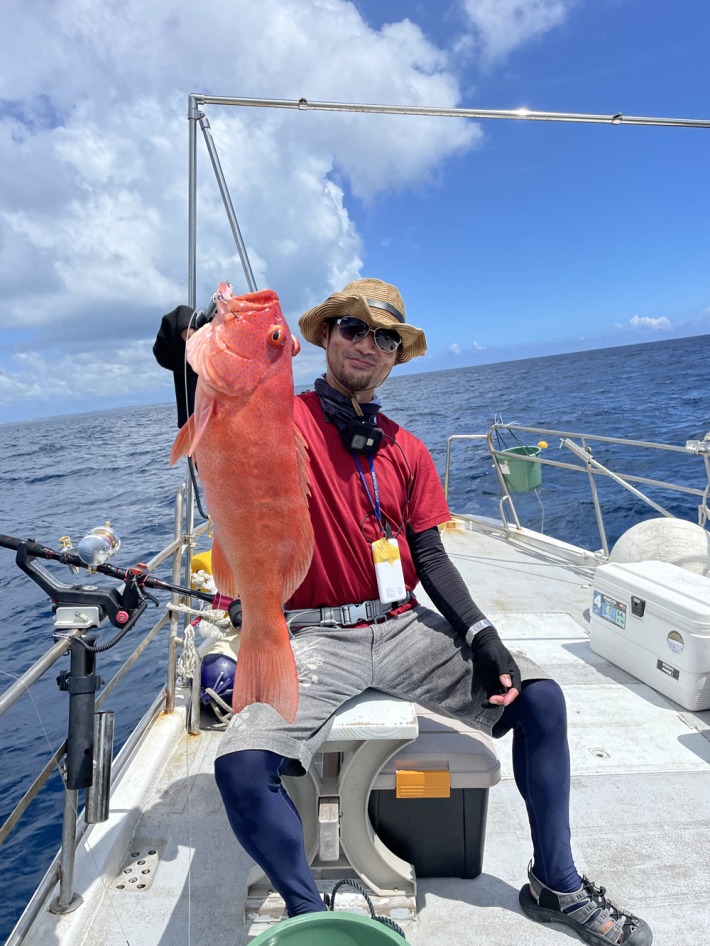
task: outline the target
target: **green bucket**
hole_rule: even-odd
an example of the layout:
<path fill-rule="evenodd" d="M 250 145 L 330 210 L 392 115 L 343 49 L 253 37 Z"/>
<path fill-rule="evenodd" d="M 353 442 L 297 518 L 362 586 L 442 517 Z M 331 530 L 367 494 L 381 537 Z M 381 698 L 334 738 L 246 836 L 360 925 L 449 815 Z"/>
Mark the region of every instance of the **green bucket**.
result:
<path fill-rule="evenodd" d="M 269 928 L 250 942 L 250 946 L 403 946 L 405 940 L 392 929 L 382 923 L 358 914 L 335 911 L 306 914 L 288 919 Z"/>
<path fill-rule="evenodd" d="M 510 493 L 522 493 L 536 488 L 541 485 L 542 471 L 541 464 L 530 462 L 519 457 L 524 456 L 538 456 L 542 450 L 539 446 L 521 446 L 504 450 L 497 456 L 500 469 Z"/>

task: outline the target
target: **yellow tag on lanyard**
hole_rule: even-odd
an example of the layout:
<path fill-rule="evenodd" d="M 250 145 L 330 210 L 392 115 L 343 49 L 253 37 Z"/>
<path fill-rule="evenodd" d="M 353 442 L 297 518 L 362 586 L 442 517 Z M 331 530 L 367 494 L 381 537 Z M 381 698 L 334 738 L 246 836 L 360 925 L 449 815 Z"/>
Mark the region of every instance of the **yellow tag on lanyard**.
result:
<path fill-rule="evenodd" d="M 386 562 L 393 563 L 401 559 L 400 553 L 396 539 L 388 539 L 384 537 L 372 543 L 373 556 L 373 560 L 375 564 Z"/>
<path fill-rule="evenodd" d="M 407 594 L 404 579 L 401 557 L 396 538 L 382 538 L 372 543 L 372 553 L 378 587 L 379 596 L 381 603 L 388 603 L 405 598 Z"/>

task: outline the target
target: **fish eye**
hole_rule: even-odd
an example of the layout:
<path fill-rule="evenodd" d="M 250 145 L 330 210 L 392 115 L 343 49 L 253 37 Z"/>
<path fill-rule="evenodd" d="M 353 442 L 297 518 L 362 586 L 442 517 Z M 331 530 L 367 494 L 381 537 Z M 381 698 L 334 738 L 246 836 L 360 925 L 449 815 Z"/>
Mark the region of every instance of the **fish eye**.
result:
<path fill-rule="evenodd" d="M 268 332 L 268 345 L 275 347 L 284 346 L 286 339 L 286 333 L 283 326 L 279 325 L 272 325 Z"/>

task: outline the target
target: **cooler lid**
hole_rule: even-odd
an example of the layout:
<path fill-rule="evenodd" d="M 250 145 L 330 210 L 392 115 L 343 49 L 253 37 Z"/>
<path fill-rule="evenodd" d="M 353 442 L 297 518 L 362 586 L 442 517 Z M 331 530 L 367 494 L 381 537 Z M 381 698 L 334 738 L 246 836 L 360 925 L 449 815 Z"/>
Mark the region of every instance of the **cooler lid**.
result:
<path fill-rule="evenodd" d="M 604 593 L 610 591 L 638 596 L 646 600 L 647 606 L 656 611 L 666 611 L 676 619 L 683 618 L 686 623 L 693 623 L 710 633 L 710 578 L 690 571 L 674 564 L 654 560 L 630 564 L 610 563 L 598 567 L 593 578 L 593 591 Z"/>

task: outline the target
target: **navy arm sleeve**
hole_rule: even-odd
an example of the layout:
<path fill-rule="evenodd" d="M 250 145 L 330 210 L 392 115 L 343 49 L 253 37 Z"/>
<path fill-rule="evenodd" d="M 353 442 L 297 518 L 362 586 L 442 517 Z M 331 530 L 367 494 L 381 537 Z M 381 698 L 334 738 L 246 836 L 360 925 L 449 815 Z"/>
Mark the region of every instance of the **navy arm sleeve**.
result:
<path fill-rule="evenodd" d="M 417 574 L 423 586 L 436 608 L 455 630 L 465 635 L 470 627 L 486 617 L 473 600 L 464 581 L 444 548 L 438 528 L 435 527 L 416 533 L 408 526 L 407 537 Z"/>
<path fill-rule="evenodd" d="M 463 580 L 444 549 L 438 529 L 436 527 L 417 533 L 408 528 L 407 536 L 418 576 L 424 588 L 437 609 L 453 628 L 465 637 L 468 630 L 485 617 L 473 600 Z M 509 688 L 520 692 L 522 686 L 520 672 L 516 662 L 501 640 L 493 624 L 477 631 L 470 642 L 471 651 L 487 697 L 484 706 L 490 706 L 490 696 L 508 693 Z M 511 688 L 502 685 L 503 675 L 509 675 L 511 682 Z"/>

